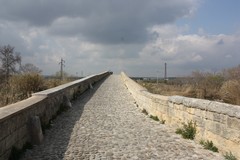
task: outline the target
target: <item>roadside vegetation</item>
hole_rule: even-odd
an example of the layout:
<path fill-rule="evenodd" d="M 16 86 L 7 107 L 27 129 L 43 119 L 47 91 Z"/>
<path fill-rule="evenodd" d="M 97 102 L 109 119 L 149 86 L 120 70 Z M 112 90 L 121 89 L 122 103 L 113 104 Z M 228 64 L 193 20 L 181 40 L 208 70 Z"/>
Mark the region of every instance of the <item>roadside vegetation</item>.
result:
<path fill-rule="evenodd" d="M 155 80 L 137 80 L 138 83 L 147 88 L 149 92 L 168 96 L 177 95 L 195 98 L 205 99 L 223 102 L 238 105 L 240 105 L 240 65 L 235 67 L 227 69 L 222 70 L 221 72 L 215 73 L 204 72 L 196 71 L 192 72 L 192 75 L 188 77 L 177 78 L 169 79 L 167 82 L 160 79 L 158 84 Z"/>
<path fill-rule="evenodd" d="M 207 140 L 205 141 L 206 140 L 201 140 L 200 143 L 204 148 L 205 149 L 210 150 L 214 152 L 218 152 L 218 148 L 215 146 L 214 145 L 212 141 Z"/>
<path fill-rule="evenodd" d="M 75 79 L 71 78 L 67 73 L 64 73 L 64 78 L 62 81 L 60 78 L 60 73 L 58 72 L 54 75 L 49 77 L 45 77 L 41 74 L 41 70 L 33 64 L 29 63 L 23 65 L 21 64 L 22 58 L 18 52 L 15 52 L 14 47 L 9 45 L 4 46 L 0 46 L 0 107 L 6 106 L 6 105 L 14 103 L 30 97 L 32 93 L 38 92 L 47 89 L 66 83 Z"/>
<path fill-rule="evenodd" d="M 182 128 L 177 128 L 176 132 L 174 133 L 182 135 L 183 138 L 185 139 L 189 139 L 193 140 L 195 137 L 197 131 L 196 127 L 196 125 L 197 127 L 196 122 L 190 121 L 186 123 L 182 123 Z"/>

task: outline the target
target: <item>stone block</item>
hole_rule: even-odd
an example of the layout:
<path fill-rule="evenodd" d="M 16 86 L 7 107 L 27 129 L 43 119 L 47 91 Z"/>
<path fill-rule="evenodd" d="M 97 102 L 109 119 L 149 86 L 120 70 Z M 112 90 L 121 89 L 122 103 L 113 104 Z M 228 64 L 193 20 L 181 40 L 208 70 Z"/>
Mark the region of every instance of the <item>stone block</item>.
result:
<path fill-rule="evenodd" d="M 221 123 L 213 121 L 206 120 L 205 127 L 206 125 L 206 130 L 218 135 L 221 135 L 224 129 L 225 129 L 225 125 Z"/>
<path fill-rule="evenodd" d="M 1 140 L 0 143 L 0 155 L 2 155 L 6 149 L 5 148 L 5 140 Z"/>
<path fill-rule="evenodd" d="M 28 130 L 27 125 L 23 125 L 25 126 L 20 127 L 17 132 L 18 132 L 17 139 L 23 139 L 24 137 L 28 137 Z"/>
<path fill-rule="evenodd" d="M 7 120 L 0 123 L 0 141 L 4 139 L 9 133 L 8 132 L 8 121 Z"/>
<path fill-rule="evenodd" d="M 8 135 L 5 139 L 5 147 L 4 147 L 6 150 L 11 149 L 14 144 L 16 143 L 17 139 L 17 132 L 13 132 L 12 134 Z"/>
<path fill-rule="evenodd" d="M 226 115 L 217 113 L 213 113 L 213 121 L 219 122 L 225 124 L 227 123 L 227 116 Z"/>
<path fill-rule="evenodd" d="M 235 117 L 240 119 L 240 107 L 235 105 L 226 104 L 226 103 L 215 102 L 211 102 L 211 103 L 207 108 L 208 111 L 210 111 L 218 113 L 227 115 L 231 117 Z"/>
<path fill-rule="evenodd" d="M 195 123 L 196 121 L 197 126 L 203 128 L 205 127 L 205 120 L 202 118 L 197 116 L 193 116 L 192 119 Z"/>
<path fill-rule="evenodd" d="M 199 108 L 194 108 L 193 114 L 196 116 L 201 117 L 205 117 L 205 110 L 197 109 Z"/>
<path fill-rule="evenodd" d="M 239 130 L 240 130 L 240 119 L 231 117 L 227 117 L 227 127 L 232 129 Z"/>
<path fill-rule="evenodd" d="M 17 125 L 17 129 L 20 125 L 21 126 L 27 123 L 28 116 L 29 115 L 25 112 L 18 114 L 16 118 Z"/>
<path fill-rule="evenodd" d="M 206 111 L 205 114 L 205 119 L 213 121 L 213 112 Z"/>
<path fill-rule="evenodd" d="M 226 139 L 234 142 L 240 145 L 240 130 L 236 130 L 228 128 L 223 128 L 222 132 L 220 133 L 222 133 L 221 136 Z"/>

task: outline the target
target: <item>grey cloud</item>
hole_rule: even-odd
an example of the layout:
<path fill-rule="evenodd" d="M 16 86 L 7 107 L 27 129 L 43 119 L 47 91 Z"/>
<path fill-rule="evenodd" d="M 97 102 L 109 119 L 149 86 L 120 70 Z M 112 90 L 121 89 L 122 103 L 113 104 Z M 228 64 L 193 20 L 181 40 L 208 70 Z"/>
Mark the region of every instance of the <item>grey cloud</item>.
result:
<path fill-rule="evenodd" d="M 178 0 L 146 0 L 135 0 L 129 1 L 123 0 L 119 1 L 105 0 L 97 1 L 99 0 L 72 0 L 68 1 L 62 0 L 44 0 L 40 1 L 24 0 L 19 1 L 15 0 L 10 1 L 8 0 L 0 0 L 1 4 L 0 11 L 0 18 L 12 21 L 22 21 L 26 22 L 31 26 L 51 26 L 49 32 L 56 35 L 67 36 L 83 36 L 83 39 L 88 41 L 106 44 L 115 44 L 120 43 L 124 44 L 131 43 L 143 43 L 147 41 L 148 37 L 147 28 L 159 24 L 171 23 L 177 19 L 177 18 L 189 15 L 191 11 L 195 6 L 196 0 L 182 0 L 181 2 Z M 66 23 L 59 24 L 54 22 L 62 17 L 66 17 Z M 68 18 L 73 20 L 78 18 L 82 19 L 82 23 L 76 23 L 73 21 L 67 21 Z"/>
<path fill-rule="evenodd" d="M 164 52 L 164 46 L 170 43 L 159 44 L 160 48 L 150 50 L 146 50 L 147 54 L 153 54 L 149 57 L 141 57 L 140 53 L 147 43 L 152 43 L 160 37 L 157 32 L 150 33 L 149 29 L 155 25 L 160 26 L 171 23 L 182 17 L 190 15 L 198 0 L 133 0 L 129 1 L 125 0 L 68 0 L 42 0 L 38 1 L 28 0 L 0 0 L 0 45 L 9 44 L 16 46 L 16 50 L 26 54 L 22 57 L 24 61 L 34 63 L 42 69 L 44 74 L 51 74 L 59 70 L 58 62 L 62 57 L 66 62 L 66 70 L 74 74 L 82 70 L 86 73 L 96 73 L 108 69 L 115 71 L 119 71 L 124 70 L 133 74 L 144 75 L 155 74 L 155 70 L 160 64 L 164 64 L 164 61 L 169 61 L 169 67 L 173 66 L 174 60 L 177 59 L 183 60 L 186 56 L 167 52 L 159 56 L 159 52 Z M 179 42 L 179 46 L 184 46 L 186 45 Z M 164 34 L 167 39 L 169 34 Z M 164 29 L 164 33 L 170 32 Z M 10 28 L 7 24 L 11 24 Z M 184 52 L 190 50 L 182 50 Z M 233 58 L 235 54 L 231 54 Z"/>
<path fill-rule="evenodd" d="M 26 49 L 26 44 L 24 40 L 21 36 L 19 32 L 23 26 L 22 27 L 19 23 L 17 30 L 15 27 L 15 24 L 9 23 L 4 22 L 6 21 L 1 21 L 0 19 L 0 42 L 0 46 L 6 45 L 10 44 L 8 45 L 14 46 L 16 52 L 20 52 L 22 56 L 23 55 L 29 55 L 31 54 L 27 48 Z M 1 25 L 1 24 L 6 23 L 6 25 Z"/>

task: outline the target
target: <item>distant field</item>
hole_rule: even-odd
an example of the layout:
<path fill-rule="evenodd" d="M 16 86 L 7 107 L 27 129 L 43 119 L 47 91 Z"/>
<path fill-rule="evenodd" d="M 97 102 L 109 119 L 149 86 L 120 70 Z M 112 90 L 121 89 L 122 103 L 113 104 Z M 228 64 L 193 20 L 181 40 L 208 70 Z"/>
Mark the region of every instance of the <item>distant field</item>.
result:
<path fill-rule="evenodd" d="M 169 96 L 177 95 L 191 97 L 196 97 L 196 96 L 193 92 L 193 86 L 192 86 L 188 84 L 183 84 L 176 81 L 179 81 L 183 78 L 172 78 L 172 79 L 167 81 L 167 83 L 165 83 L 163 79 L 158 80 L 158 84 L 157 81 L 157 80 L 150 79 L 148 80 L 137 80 L 135 81 L 144 87 L 150 92 L 155 94 L 159 94 Z"/>
<path fill-rule="evenodd" d="M 177 95 L 182 96 L 194 98 L 205 99 L 233 104 L 240 105 L 240 81 L 239 77 L 233 76 L 226 76 L 226 74 L 216 74 L 204 73 L 196 72 L 193 76 L 189 77 L 183 77 L 179 78 L 175 77 L 173 78 L 169 78 L 166 82 L 162 79 L 157 80 L 156 78 L 133 78 L 135 81 L 147 89 L 151 93 L 169 96 Z M 240 74 L 233 74 L 238 76 Z"/>

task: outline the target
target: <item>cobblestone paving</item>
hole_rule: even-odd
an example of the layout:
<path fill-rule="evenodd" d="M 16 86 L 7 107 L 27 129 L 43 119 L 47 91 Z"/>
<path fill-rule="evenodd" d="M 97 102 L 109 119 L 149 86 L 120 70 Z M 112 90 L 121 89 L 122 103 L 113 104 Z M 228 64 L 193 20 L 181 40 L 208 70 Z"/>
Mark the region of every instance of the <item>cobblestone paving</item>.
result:
<path fill-rule="evenodd" d="M 25 154 L 22 159 L 41 160 L 53 160 L 58 159 L 71 160 L 90 159 L 88 160 L 98 159 L 138 159 L 145 160 L 149 159 L 166 160 L 180 159 L 184 160 L 217 159 L 223 159 L 220 154 L 216 154 L 210 151 L 202 149 L 202 147 L 192 141 L 183 139 L 178 135 L 176 135 L 172 129 L 151 119 L 142 113 L 134 104 L 134 100 L 121 80 L 121 77 L 117 75 L 112 75 L 101 84 L 95 86 L 93 90 L 87 92 L 75 102 L 72 109 L 57 117 L 52 128 L 46 131 L 45 138 L 43 144 L 39 146 L 34 146 L 33 150 L 28 150 Z"/>

